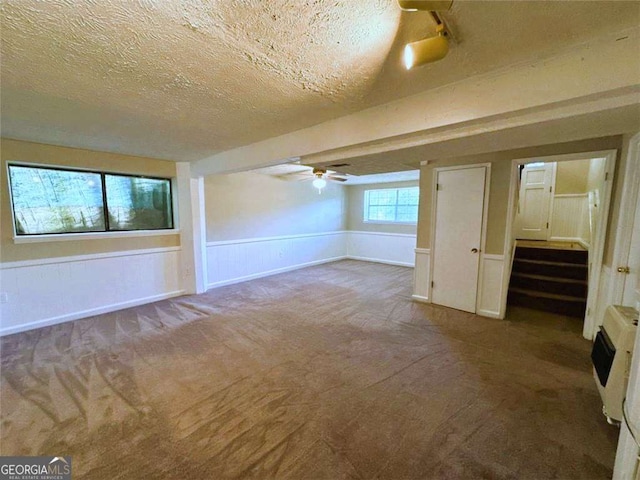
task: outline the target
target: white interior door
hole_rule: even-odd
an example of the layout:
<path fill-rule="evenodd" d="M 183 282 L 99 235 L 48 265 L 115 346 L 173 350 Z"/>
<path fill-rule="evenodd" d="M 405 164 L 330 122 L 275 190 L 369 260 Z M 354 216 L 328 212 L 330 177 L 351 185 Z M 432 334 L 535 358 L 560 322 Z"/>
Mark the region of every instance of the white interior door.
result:
<path fill-rule="evenodd" d="M 549 229 L 549 213 L 551 201 L 555 163 L 536 163 L 525 165 L 522 172 L 519 196 L 519 207 L 516 219 L 516 239 L 547 240 Z"/>
<path fill-rule="evenodd" d="M 432 303 L 475 313 L 478 282 L 479 261 L 482 235 L 485 194 L 485 177 L 488 171 L 485 166 L 460 169 L 438 171 L 436 178 L 437 184 L 435 210 L 432 282 Z"/>

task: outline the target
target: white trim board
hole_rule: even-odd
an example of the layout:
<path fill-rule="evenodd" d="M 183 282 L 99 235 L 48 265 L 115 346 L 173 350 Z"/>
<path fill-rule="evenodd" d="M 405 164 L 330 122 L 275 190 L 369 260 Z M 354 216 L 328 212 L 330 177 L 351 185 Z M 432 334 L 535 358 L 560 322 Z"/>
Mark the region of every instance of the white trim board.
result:
<path fill-rule="evenodd" d="M 369 235 L 380 236 L 401 237 L 410 238 L 414 238 L 418 235 L 416 234 L 396 233 L 392 232 L 386 232 L 364 231 L 352 230 L 348 230 L 344 233 L 351 234 L 356 234 Z"/>
<path fill-rule="evenodd" d="M 378 263 L 390 265 L 395 266 L 400 266 L 405 267 L 414 268 L 414 264 L 407 262 L 401 262 L 388 260 L 377 258 L 364 257 L 347 255 L 345 259 L 368 262 Z"/>
<path fill-rule="evenodd" d="M 130 250 L 70 256 L 56 257 L 8 262 L 0 263 L 0 270 L 29 267 L 74 262 L 81 262 L 99 259 L 123 257 L 154 254 L 181 251 L 181 247 L 175 246 L 173 247 L 163 247 L 147 249 Z"/>
<path fill-rule="evenodd" d="M 430 265 L 430 249 L 426 248 L 415 248 L 415 261 L 413 291 L 413 298 L 421 302 L 430 303 L 430 274 L 431 270 Z"/>
<path fill-rule="evenodd" d="M 503 281 L 505 266 L 505 255 L 493 254 L 483 254 L 481 258 L 481 265 L 478 289 L 478 297 L 476 313 L 479 315 L 492 318 L 504 318 L 505 312 L 501 307 L 501 300 L 503 295 L 504 287 Z"/>
<path fill-rule="evenodd" d="M 98 240 L 141 237 L 152 237 L 172 235 L 177 235 L 181 233 L 181 229 L 172 229 L 145 230 L 125 231 L 92 232 L 84 233 L 47 234 L 37 235 L 27 235 L 23 236 L 13 235 L 13 241 L 16 244 L 39 243 L 66 241 L 93 240 Z"/>
<path fill-rule="evenodd" d="M 207 290 L 235 284 L 266 277 L 318 265 L 348 259 L 350 258 L 346 256 L 339 256 L 341 257 L 336 257 L 298 264 L 287 267 L 279 268 L 267 271 L 260 272 L 253 274 L 221 281 L 209 283 L 207 287 Z"/>
<path fill-rule="evenodd" d="M 414 294 L 413 294 L 411 298 L 415 301 L 419 302 L 420 303 L 431 303 L 429 299 L 426 297 Z"/>
<path fill-rule="evenodd" d="M 323 232 L 314 233 L 294 234 L 275 236 L 264 237 L 246 238 L 234 240 L 212 241 L 206 243 L 206 247 L 212 247 L 226 245 L 233 245 L 247 243 L 251 243 L 266 242 L 276 240 L 284 240 L 304 238 L 323 236 L 345 234 L 350 232 L 346 230 L 341 230 L 337 231 Z"/>

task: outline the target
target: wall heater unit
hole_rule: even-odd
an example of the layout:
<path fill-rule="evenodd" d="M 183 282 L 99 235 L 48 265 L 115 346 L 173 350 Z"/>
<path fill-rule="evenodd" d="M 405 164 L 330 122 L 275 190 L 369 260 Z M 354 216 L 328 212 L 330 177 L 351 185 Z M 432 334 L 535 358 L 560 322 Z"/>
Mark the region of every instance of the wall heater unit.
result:
<path fill-rule="evenodd" d="M 610 423 L 622 421 L 622 404 L 627 388 L 631 359 L 638 322 L 638 311 L 630 307 L 612 306 L 608 307 L 605 313 L 603 324 L 596 336 L 591 355 L 595 380 L 603 403 L 603 412 Z"/>

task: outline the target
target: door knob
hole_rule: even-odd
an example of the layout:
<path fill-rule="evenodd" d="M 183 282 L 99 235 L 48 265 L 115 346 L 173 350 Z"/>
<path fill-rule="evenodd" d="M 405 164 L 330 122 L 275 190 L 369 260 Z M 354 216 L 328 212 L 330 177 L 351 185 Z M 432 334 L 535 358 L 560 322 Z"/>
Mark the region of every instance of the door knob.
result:
<path fill-rule="evenodd" d="M 478 253 L 479 250 L 476 248 L 472 248 L 471 251 L 471 253 Z"/>
<path fill-rule="evenodd" d="M 618 267 L 617 270 L 619 273 L 623 273 L 628 274 L 630 273 L 630 268 L 627 266 L 620 266 L 622 267 Z"/>

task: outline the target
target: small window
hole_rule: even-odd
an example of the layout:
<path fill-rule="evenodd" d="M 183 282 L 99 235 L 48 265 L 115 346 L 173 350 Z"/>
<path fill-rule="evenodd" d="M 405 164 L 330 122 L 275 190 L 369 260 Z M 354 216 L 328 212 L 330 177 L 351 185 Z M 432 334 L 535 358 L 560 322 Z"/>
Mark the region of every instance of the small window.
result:
<path fill-rule="evenodd" d="M 172 228 L 170 182 L 164 179 L 144 178 L 119 175 L 106 174 L 105 178 L 108 218 L 110 230 L 145 230 Z"/>
<path fill-rule="evenodd" d="M 53 234 L 164 229 L 173 229 L 171 180 L 46 167 L 33 167 L 21 165 L 9 165 L 9 174 L 16 235 L 20 236 Z"/>
<path fill-rule="evenodd" d="M 366 190 L 364 196 L 364 221 L 375 223 L 398 223 L 417 224 L 419 196 L 419 187 Z"/>

